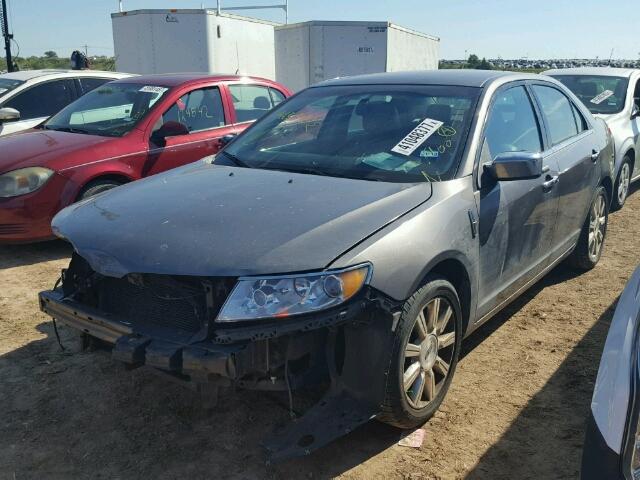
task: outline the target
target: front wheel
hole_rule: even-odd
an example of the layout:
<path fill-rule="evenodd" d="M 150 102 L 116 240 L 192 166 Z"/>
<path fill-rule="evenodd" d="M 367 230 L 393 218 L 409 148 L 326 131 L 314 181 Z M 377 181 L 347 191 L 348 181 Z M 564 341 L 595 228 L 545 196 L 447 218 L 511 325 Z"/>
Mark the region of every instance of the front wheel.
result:
<path fill-rule="evenodd" d="M 433 276 L 411 297 L 405 303 L 396 332 L 396 340 L 393 347 L 392 362 L 386 389 L 386 399 L 377 420 L 402 428 L 413 428 L 426 422 L 437 410 L 445 397 L 456 368 L 463 334 L 461 308 L 457 292 L 451 283 L 444 278 Z"/>
<path fill-rule="evenodd" d="M 78 197 L 78 201 L 86 199 L 108 190 L 115 188 L 122 184 L 118 182 L 113 180 L 104 179 L 106 180 L 97 180 L 90 183 L 86 185 Z"/>
<path fill-rule="evenodd" d="M 577 244 L 568 261 L 571 266 L 580 270 L 589 270 L 595 267 L 601 257 L 607 229 L 608 221 L 608 204 L 606 192 L 601 185 L 597 190 L 591 205 Z"/>
<path fill-rule="evenodd" d="M 622 208 L 628 196 L 631 177 L 631 162 L 629 157 L 625 156 L 616 181 L 614 193 L 614 197 L 611 208 L 614 211 Z"/>

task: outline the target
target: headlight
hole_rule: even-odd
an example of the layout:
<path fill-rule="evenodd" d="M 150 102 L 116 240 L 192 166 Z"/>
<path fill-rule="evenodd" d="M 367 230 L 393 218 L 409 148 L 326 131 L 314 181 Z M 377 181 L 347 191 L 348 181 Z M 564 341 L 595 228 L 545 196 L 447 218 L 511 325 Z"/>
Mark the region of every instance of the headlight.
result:
<path fill-rule="evenodd" d="M 12 197 L 30 193 L 35 191 L 42 187 L 54 173 L 52 170 L 42 167 L 30 167 L 16 170 L 0 175 L 0 197 Z"/>
<path fill-rule="evenodd" d="M 370 265 L 361 265 L 346 269 L 309 274 L 262 277 L 246 277 L 239 280 L 224 305 L 216 320 L 218 322 L 232 322 L 242 320 L 252 320 L 275 317 L 280 318 L 321 310 L 339 305 L 354 296 L 369 279 L 371 271 Z"/>

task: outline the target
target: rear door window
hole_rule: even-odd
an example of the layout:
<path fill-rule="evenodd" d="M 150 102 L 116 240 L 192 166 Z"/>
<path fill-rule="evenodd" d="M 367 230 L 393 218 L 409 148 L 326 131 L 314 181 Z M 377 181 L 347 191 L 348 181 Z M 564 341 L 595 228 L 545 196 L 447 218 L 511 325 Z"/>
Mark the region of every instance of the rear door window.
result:
<path fill-rule="evenodd" d="M 180 123 L 186 126 L 189 132 L 195 132 L 208 130 L 220 127 L 225 125 L 224 111 L 220 91 L 217 87 L 211 87 L 194 90 L 184 95 L 163 114 L 162 123 L 171 121 Z"/>
<path fill-rule="evenodd" d="M 236 112 L 237 122 L 241 123 L 258 119 L 270 110 L 274 105 L 274 101 L 271 96 L 277 90 L 271 89 L 271 95 L 269 88 L 261 85 L 241 84 L 229 85 L 229 90 L 232 97 L 233 104 Z"/>
<path fill-rule="evenodd" d="M 67 80 L 58 80 L 40 84 L 21 92 L 6 102 L 3 107 L 13 108 L 19 111 L 21 120 L 27 120 L 48 117 L 56 113 L 69 104 L 72 100 L 71 85 Z"/>
<path fill-rule="evenodd" d="M 552 146 L 557 145 L 568 139 L 577 135 L 579 131 L 574 112 L 574 108 L 568 98 L 561 92 L 555 88 L 539 85 L 533 85 L 533 89 L 538 100 L 549 131 Z"/>
<path fill-rule="evenodd" d="M 80 93 L 85 94 L 114 79 L 99 78 L 89 77 L 82 77 L 78 79 L 80 83 L 82 92 Z"/>

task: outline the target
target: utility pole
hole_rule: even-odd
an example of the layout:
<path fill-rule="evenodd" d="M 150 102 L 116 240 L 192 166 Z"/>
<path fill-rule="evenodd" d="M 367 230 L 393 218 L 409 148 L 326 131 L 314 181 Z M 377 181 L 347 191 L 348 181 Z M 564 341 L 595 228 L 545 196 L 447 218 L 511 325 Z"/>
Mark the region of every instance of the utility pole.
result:
<path fill-rule="evenodd" d="M 11 52 L 11 46 L 10 42 L 13 37 L 9 32 L 8 18 L 8 14 L 6 4 L 6 0 L 1 0 L 0 7 L 0 13 L 2 14 L 1 23 L 1 31 L 4 38 L 4 42 L 6 54 L 7 72 L 14 72 L 14 66 L 12 57 Z"/>
<path fill-rule="evenodd" d="M 85 51 L 85 55 L 88 59 L 88 45 L 85 44 L 84 47 Z"/>

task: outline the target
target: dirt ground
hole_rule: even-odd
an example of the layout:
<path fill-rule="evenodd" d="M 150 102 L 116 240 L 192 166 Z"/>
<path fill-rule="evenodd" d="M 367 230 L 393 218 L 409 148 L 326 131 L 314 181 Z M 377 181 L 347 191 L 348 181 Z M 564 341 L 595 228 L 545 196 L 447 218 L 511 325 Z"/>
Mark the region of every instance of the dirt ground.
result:
<path fill-rule="evenodd" d="M 288 419 L 286 410 L 268 394 L 239 392 L 210 416 L 203 415 L 192 392 L 141 369 L 128 371 L 103 354 L 60 352 L 49 319 L 38 311 L 36 292 L 51 287 L 71 253 L 68 245 L 57 242 L 28 246 L 0 247 L 0 479 L 47 478 L 188 478 L 277 479 L 300 478 L 509 479 L 577 478 L 579 470 L 584 429 L 599 359 L 617 298 L 635 266 L 640 262 L 640 193 L 634 193 L 623 210 L 612 215 L 603 259 L 595 270 L 579 276 L 561 266 L 467 340 L 451 389 L 440 412 L 426 424 L 426 439 L 420 450 L 397 446 L 399 431 L 373 421 L 310 456 L 274 466 L 265 466 L 259 440 Z M 72 342 L 71 332 L 61 327 L 63 342 Z"/>

